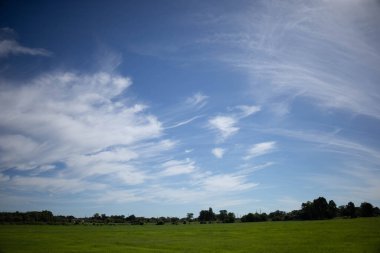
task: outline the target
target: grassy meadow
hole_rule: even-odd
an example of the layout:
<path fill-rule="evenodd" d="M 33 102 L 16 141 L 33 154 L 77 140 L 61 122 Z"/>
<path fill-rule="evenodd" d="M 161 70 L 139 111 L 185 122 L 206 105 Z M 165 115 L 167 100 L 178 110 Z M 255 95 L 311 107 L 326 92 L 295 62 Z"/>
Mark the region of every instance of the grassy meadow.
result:
<path fill-rule="evenodd" d="M 17 252 L 103 252 L 249 252 L 293 252 L 372 252 L 376 253 L 380 252 L 380 218 L 359 218 L 357 219 L 342 219 L 318 221 L 301 221 L 223 224 L 198 224 L 164 225 L 160 226 L 154 225 L 114 225 L 105 225 L 101 226 L 85 225 L 0 225 L 0 253 Z"/>

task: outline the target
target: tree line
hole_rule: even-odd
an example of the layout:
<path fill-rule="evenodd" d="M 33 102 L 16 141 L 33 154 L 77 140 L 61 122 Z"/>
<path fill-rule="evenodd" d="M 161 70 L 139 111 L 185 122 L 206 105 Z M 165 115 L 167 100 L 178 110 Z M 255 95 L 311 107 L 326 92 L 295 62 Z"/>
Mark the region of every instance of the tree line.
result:
<path fill-rule="evenodd" d="M 354 202 L 349 202 L 345 205 L 337 206 L 333 200 L 327 201 L 323 196 L 316 199 L 301 204 L 301 209 L 288 212 L 277 210 L 268 214 L 266 213 L 248 213 L 237 219 L 234 213 L 226 210 L 219 210 L 219 213 L 215 213 L 211 207 L 209 209 L 200 211 L 198 217 L 194 217 L 194 213 L 187 213 L 186 217 L 182 218 L 174 217 L 153 217 L 149 218 L 143 217 L 137 217 L 134 215 L 109 215 L 96 213 L 91 217 L 77 218 L 72 216 L 53 215 L 52 211 L 12 212 L 0 212 L 0 224 L 91 224 L 95 225 L 108 224 L 121 224 L 142 225 L 147 223 L 159 225 L 168 224 L 189 224 L 194 222 L 198 222 L 202 224 L 209 223 L 223 223 L 246 222 L 281 221 L 300 220 L 312 220 L 331 219 L 339 217 L 346 218 L 367 217 L 380 216 L 380 209 L 367 202 L 362 202 L 360 206 L 355 206 Z"/>
<path fill-rule="evenodd" d="M 301 209 L 288 212 L 278 210 L 274 212 L 268 214 L 264 213 L 251 213 L 242 216 L 240 220 L 244 222 L 277 221 L 304 220 L 316 220 L 331 219 L 339 217 L 342 218 L 370 217 L 376 216 L 380 216 L 380 209 L 367 202 L 362 202 L 360 206 L 356 207 L 353 202 L 349 202 L 345 205 L 337 206 L 333 200 L 327 201 L 323 196 L 318 198 L 301 204 Z"/>

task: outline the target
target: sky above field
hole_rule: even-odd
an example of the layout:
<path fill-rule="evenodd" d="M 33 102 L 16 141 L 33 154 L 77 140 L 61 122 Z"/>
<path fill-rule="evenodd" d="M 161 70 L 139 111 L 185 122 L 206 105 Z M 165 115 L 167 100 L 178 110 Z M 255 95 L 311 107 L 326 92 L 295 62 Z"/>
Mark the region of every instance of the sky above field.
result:
<path fill-rule="evenodd" d="M 213 206 L 215 211 L 226 209 L 240 215 L 250 212 L 299 209 L 302 202 L 323 196 L 341 205 L 351 201 L 358 205 L 364 201 L 380 206 L 380 2 L 375 0 L 297 1 L 115 1 L 1 1 L 0 10 L 0 211 L 50 210 L 57 214 L 88 216 L 96 213 L 154 216 L 185 216 Z"/>

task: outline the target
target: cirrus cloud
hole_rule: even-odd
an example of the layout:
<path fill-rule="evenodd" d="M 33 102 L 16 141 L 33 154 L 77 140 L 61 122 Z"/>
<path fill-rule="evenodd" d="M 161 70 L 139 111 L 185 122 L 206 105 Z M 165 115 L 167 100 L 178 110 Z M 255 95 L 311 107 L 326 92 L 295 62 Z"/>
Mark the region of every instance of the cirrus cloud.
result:
<path fill-rule="evenodd" d="M 188 174 L 194 172 L 196 168 L 195 164 L 192 160 L 188 159 L 184 159 L 186 160 L 172 160 L 165 162 L 162 166 L 164 169 L 161 173 L 162 176 L 172 176 L 184 174 Z"/>
<path fill-rule="evenodd" d="M 215 116 L 209 120 L 209 124 L 211 128 L 217 130 L 217 131 L 220 136 L 222 140 L 224 140 L 229 137 L 238 132 L 239 128 L 236 126 L 237 122 L 237 120 L 232 117 L 226 116 Z"/>
<path fill-rule="evenodd" d="M 223 142 L 228 138 L 237 133 L 241 129 L 237 126 L 239 121 L 260 111 L 262 107 L 253 105 L 240 105 L 236 106 L 232 109 L 232 112 L 226 115 L 221 115 L 215 116 L 209 119 L 208 124 L 211 129 L 216 130 L 219 136 L 219 142 Z"/>
<path fill-rule="evenodd" d="M 161 124 L 154 116 L 144 112 L 144 106 L 137 104 L 129 106 L 114 99 L 132 84 L 130 79 L 116 74 L 102 72 L 93 74 L 77 74 L 69 72 L 58 72 L 43 75 L 27 83 L 16 84 L 12 83 L 1 87 L 0 100 L 0 107 L 8 109 L 0 111 L 0 126 L 3 130 L 0 136 L 0 144 L 2 155 L 0 160 L 2 169 L 20 166 L 28 161 L 45 164 L 57 161 L 63 161 L 73 155 L 86 154 L 99 151 L 111 146 L 120 145 L 131 145 L 143 140 L 153 139 L 161 135 Z"/>
<path fill-rule="evenodd" d="M 31 48 L 24 46 L 20 45 L 14 38 L 14 33 L 13 29 L 7 28 L 1 28 L 0 31 L 0 58 L 4 58 L 10 55 L 21 55 L 42 56 L 51 56 L 52 54 L 51 52 L 45 49 L 41 48 Z"/>
<path fill-rule="evenodd" d="M 272 141 L 270 142 L 264 142 L 255 144 L 248 149 L 247 154 L 243 159 L 246 160 L 248 160 L 252 158 L 264 155 L 273 151 L 276 147 L 276 142 Z"/>
<path fill-rule="evenodd" d="M 213 148 L 215 149 L 211 149 L 213 150 L 211 151 L 213 155 L 217 158 L 222 158 L 225 152 L 225 149 L 221 148 Z"/>

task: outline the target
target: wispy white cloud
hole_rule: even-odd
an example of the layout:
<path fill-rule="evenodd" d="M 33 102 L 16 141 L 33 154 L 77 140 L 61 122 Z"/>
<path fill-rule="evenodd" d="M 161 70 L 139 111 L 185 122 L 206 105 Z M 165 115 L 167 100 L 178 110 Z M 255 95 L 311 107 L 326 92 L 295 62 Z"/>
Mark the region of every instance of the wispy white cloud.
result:
<path fill-rule="evenodd" d="M 187 120 L 179 122 L 171 126 L 165 127 L 165 129 L 169 129 L 178 127 L 186 125 L 192 122 L 197 119 L 201 118 L 203 116 L 197 116 L 193 117 Z"/>
<path fill-rule="evenodd" d="M 361 165 L 352 164 L 347 166 L 348 168 L 341 172 L 347 174 L 351 177 L 357 182 L 361 182 L 362 186 L 356 185 L 353 188 L 352 184 L 347 187 L 348 192 L 350 189 L 352 195 L 347 196 L 355 196 L 355 199 L 361 199 L 365 201 L 371 202 L 380 199 L 380 182 L 379 178 L 380 176 L 380 172 L 377 168 L 373 169 L 368 168 Z"/>
<path fill-rule="evenodd" d="M 231 136 L 237 133 L 240 129 L 238 126 L 239 121 L 260 111 L 262 107 L 253 105 L 241 105 L 230 108 L 230 113 L 223 115 L 214 116 L 208 120 L 209 128 L 216 130 L 219 136 L 219 141 L 221 142 L 225 140 Z"/>
<path fill-rule="evenodd" d="M 247 178 L 246 177 L 242 175 L 226 174 L 219 174 L 221 175 L 216 175 L 210 176 L 206 178 L 202 181 L 202 186 L 205 190 L 213 192 L 229 192 L 242 191 L 250 189 L 255 187 L 259 184 L 247 182 Z"/>
<path fill-rule="evenodd" d="M 99 152 L 92 154 L 86 155 L 86 156 L 90 161 L 97 162 L 101 161 L 106 162 L 125 162 L 138 158 L 138 154 L 134 151 L 130 149 L 123 147 L 118 147 L 116 148 Z"/>
<path fill-rule="evenodd" d="M 341 203 L 346 203 L 350 201 L 355 200 L 371 202 L 376 201 L 380 198 L 379 175 L 380 174 L 379 170 L 365 167 L 354 163 L 355 164 L 346 164 L 342 170 L 335 171 L 328 175 L 325 174 L 315 173 L 311 176 L 304 179 L 310 182 L 318 184 L 318 187 L 323 188 L 325 192 L 331 192 L 335 200 Z M 355 203 L 359 205 L 361 203 Z"/>
<path fill-rule="evenodd" d="M 135 186 L 150 180 L 150 169 L 141 165 L 141 159 L 148 160 L 176 146 L 176 141 L 160 138 L 163 131 L 161 122 L 153 115 L 147 112 L 147 106 L 138 102 L 117 99 L 131 84 L 131 79 L 113 72 L 80 73 L 66 72 L 52 72 L 43 74 L 31 80 L 20 82 L 5 80 L 0 88 L 0 107 L 8 110 L 0 110 L 0 171 L 6 172 L 12 169 L 12 178 L 2 173 L 2 179 L 7 179 L 3 187 L 9 190 L 15 189 L 33 192 L 51 192 L 55 194 L 77 194 L 83 192 L 97 194 L 99 190 L 109 191 L 117 186 Z"/>
<path fill-rule="evenodd" d="M 276 200 L 278 201 L 276 202 L 280 203 L 283 209 L 283 210 L 288 211 L 296 210 L 299 209 L 301 204 L 303 200 L 300 200 L 290 196 L 284 196 Z M 273 207 L 276 208 L 278 207 Z"/>
<path fill-rule="evenodd" d="M 22 55 L 43 56 L 50 56 L 53 54 L 52 53 L 45 49 L 39 48 L 31 48 L 24 46 L 20 45 L 13 37 L 14 37 L 14 32 L 12 29 L 8 28 L 1 28 L 0 31 L 0 58 L 2 58 L 6 57 L 10 55 Z"/>
<path fill-rule="evenodd" d="M 162 131 L 161 124 L 156 117 L 144 112 L 144 105 L 136 104 L 129 106 L 113 99 L 131 85 L 130 79 L 116 74 L 102 72 L 93 74 L 76 74 L 68 72 L 57 72 L 43 75 L 27 83 L 15 84 L 10 83 L 1 87 L 0 100 L 0 106 L 7 109 L 0 112 L 0 125 L 3 130 L 0 136 L 0 146 L 2 150 L 2 155 L 0 160 L 2 169 L 13 167 L 19 167 L 27 161 L 33 161 L 37 163 L 45 164 L 57 161 L 64 161 L 74 155 L 82 155 L 100 151 L 112 146 L 121 145 L 128 146 L 135 145 L 141 141 L 159 137 Z"/>
<path fill-rule="evenodd" d="M 18 134 L 7 134 L 3 135 L 0 135 L 0 149 L 3 155 L 0 159 L 1 162 L 7 164 L 13 164 L 13 166 L 18 165 L 25 163 L 33 164 L 33 160 L 29 159 L 35 155 L 39 153 L 43 149 L 39 143 L 28 137 Z M 21 166 L 18 167 L 22 168 Z"/>
<path fill-rule="evenodd" d="M 114 71 L 120 66 L 123 61 L 122 53 L 114 50 L 101 43 L 98 46 L 97 51 L 94 58 L 97 69 L 103 72 L 107 72 L 109 73 Z"/>
<path fill-rule="evenodd" d="M 146 180 L 150 179 L 150 176 L 146 170 L 142 170 L 134 167 L 132 166 L 127 166 L 123 165 L 125 166 L 119 166 L 115 168 L 120 168 L 114 173 L 113 174 L 111 169 L 111 173 L 109 176 L 109 181 L 114 183 L 118 183 L 121 185 L 140 185 L 146 182 Z M 110 165 L 113 167 L 107 167 L 109 168 L 113 168 L 116 166 L 114 165 Z M 104 174 L 104 171 L 101 173 Z"/>
<path fill-rule="evenodd" d="M 248 149 L 247 154 L 243 159 L 246 160 L 252 159 L 252 158 L 264 155 L 269 153 L 273 151 L 276 147 L 276 142 L 272 141 L 270 142 L 264 142 L 255 144 Z"/>
<path fill-rule="evenodd" d="M 158 156 L 160 154 L 164 153 L 173 149 L 177 146 L 178 142 L 178 141 L 170 139 L 161 139 L 163 140 L 153 141 L 148 141 L 140 142 L 134 145 L 133 144 L 133 149 L 137 152 L 140 158 L 145 160 L 146 159 Z"/>
<path fill-rule="evenodd" d="M 211 128 L 217 130 L 217 131 L 223 141 L 224 140 L 238 132 L 239 128 L 236 126 L 237 122 L 237 121 L 234 117 L 226 116 L 215 116 L 208 121 Z"/>
<path fill-rule="evenodd" d="M 170 108 L 166 108 L 164 113 L 160 112 L 160 117 L 163 121 L 164 129 L 171 129 L 180 127 L 188 125 L 201 118 L 205 116 L 202 114 L 198 114 L 194 115 L 194 111 L 195 112 L 203 108 L 207 103 L 209 97 L 200 92 L 198 92 L 182 101 L 182 100 L 177 104 L 169 109 Z"/>
<path fill-rule="evenodd" d="M 341 137 L 338 135 L 339 131 L 329 132 L 329 133 L 317 131 L 304 131 L 300 130 L 278 129 L 266 129 L 265 132 L 296 139 L 301 140 L 306 142 L 315 143 L 321 147 L 323 151 L 335 152 L 345 154 L 352 158 L 354 157 L 359 158 L 366 161 L 370 161 L 376 164 L 380 164 L 380 152 L 378 149 L 362 144 L 359 142 Z"/>
<path fill-rule="evenodd" d="M 4 41 L 0 41 L 0 58 L 2 57 L 6 57 L 10 55 L 20 55 L 25 54 L 23 55 L 42 56 L 50 56 L 53 54 L 47 50 L 40 48 L 30 48 L 20 45 L 17 41 L 11 40 L 2 40 Z"/>
<path fill-rule="evenodd" d="M 377 105 L 380 97 L 380 91 L 377 84 L 380 78 L 378 69 L 374 66 L 380 66 L 379 31 L 378 27 L 380 6 L 376 0 L 366 1 L 317 1 L 307 2 L 285 1 L 259 1 L 239 12 L 239 16 L 234 13 L 226 14 L 223 19 L 229 21 L 231 29 L 226 28 L 209 36 L 197 42 L 203 44 L 210 44 L 214 47 L 225 49 L 216 51 L 213 60 L 218 60 L 238 68 L 252 76 L 252 95 L 259 103 L 268 106 L 282 104 L 280 113 L 285 114 L 291 111 L 290 103 L 296 98 L 308 98 L 307 102 L 322 108 L 333 109 L 380 118 L 380 110 Z M 278 112 L 278 107 L 273 110 Z M 221 25 L 217 23 L 212 26 Z"/>
<path fill-rule="evenodd" d="M 244 105 L 238 105 L 240 106 L 236 106 L 236 110 L 237 109 L 240 111 L 237 116 L 239 118 L 244 118 L 249 116 L 260 111 L 261 109 L 261 107 L 260 106 L 250 105 L 252 106 Z"/>
<path fill-rule="evenodd" d="M 175 204 L 191 204 L 190 210 L 198 207 L 199 208 L 207 207 L 211 206 L 215 208 L 221 208 L 234 207 L 245 204 L 250 203 L 253 199 L 245 199 L 238 196 L 238 194 L 242 192 L 256 187 L 256 185 L 250 185 L 245 187 L 229 187 L 233 185 L 229 183 L 227 192 L 223 190 L 219 191 L 217 190 L 221 188 L 211 186 L 209 189 L 203 188 L 205 187 L 197 188 L 181 187 L 179 188 L 165 187 L 157 185 L 149 188 L 143 193 L 150 202 L 158 203 Z"/>
<path fill-rule="evenodd" d="M 210 174 L 204 173 L 198 177 L 193 177 L 193 180 L 180 184 L 180 186 L 173 184 L 169 185 L 161 184 L 148 186 L 148 188 L 141 192 L 145 199 L 152 201 L 157 201 L 167 203 L 191 203 L 194 205 L 204 204 L 209 205 L 213 203 L 218 203 L 218 205 L 225 208 L 222 204 L 223 203 L 229 202 L 231 206 L 249 202 L 247 199 L 243 200 L 238 197 L 240 193 L 255 188 L 259 184 L 250 182 L 249 181 L 246 175 L 224 174 Z"/>
<path fill-rule="evenodd" d="M 215 149 L 211 149 L 213 150 L 211 151 L 213 155 L 217 158 L 223 158 L 225 151 L 225 149 L 221 148 L 213 148 Z"/>
<path fill-rule="evenodd" d="M 48 192 L 54 194 L 60 194 L 75 193 L 92 190 L 104 190 L 107 186 L 101 183 L 89 182 L 78 179 L 71 179 L 55 177 L 56 178 L 46 177 L 34 177 L 16 176 L 10 180 L 7 185 L 19 191 L 30 192 Z"/>
<path fill-rule="evenodd" d="M 245 175 L 250 174 L 257 171 L 262 170 L 271 166 L 275 164 L 274 162 L 267 162 L 262 164 L 251 166 L 253 165 L 247 164 L 242 165 L 237 174 L 242 175 L 240 174 Z"/>
<path fill-rule="evenodd" d="M 105 179 L 111 180 L 115 183 L 118 183 L 130 185 L 135 185 L 143 183 L 149 177 L 146 172 L 147 171 L 137 169 L 132 163 L 131 161 L 138 159 L 138 154 L 133 150 L 126 148 L 119 148 L 100 152 L 94 154 L 72 155 L 64 161 L 68 168 L 63 172 L 60 173 L 70 178 L 88 178 L 92 176 L 101 176 Z"/>
<path fill-rule="evenodd" d="M 205 193 L 198 189 L 187 187 L 173 187 L 161 185 L 153 185 L 143 191 L 142 193 L 148 201 L 152 202 L 169 203 L 194 203 L 197 201 L 202 201 L 205 197 Z"/>
<path fill-rule="evenodd" d="M 190 159 L 187 159 L 183 160 L 171 160 L 166 162 L 161 166 L 165 169 L 160 173 L 163 176 L 172 176 L 184 174 L 189 174 L 195 171 L 196 169 L 195 162 Z"/>
<path fill-rule="evenodd" d="M 140 194 L 134 190 L 126 190 L 114 189 L 110 190 L 102 191 L 96 194 L 95 198 L 90 199 L 98 204 L 106 204 L 104 203 L 111 204 L 118 203 L 118 204 L 122 203 L 122 204 L 141 201 L 146 200 L 143 195 Z"/>
<path fill-rule="evenodd" d="M 198 108 L 200 108 L 204 107 L 207 103 L 207 101 L 209 97 L 200 92 L 198 92 L 196 93 L 190 97 L 189 96 L 186 100 L 186 103 L 191 106 Z"/>

